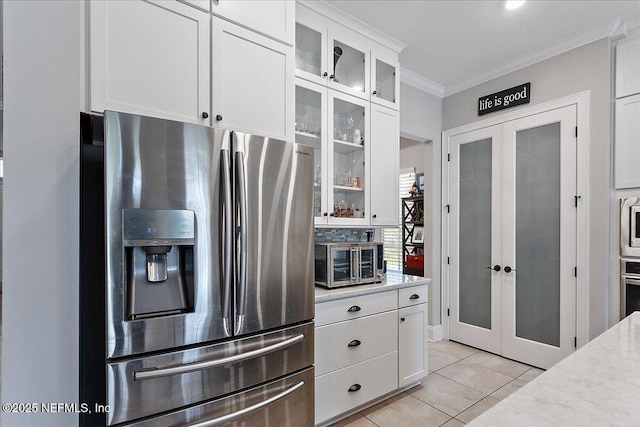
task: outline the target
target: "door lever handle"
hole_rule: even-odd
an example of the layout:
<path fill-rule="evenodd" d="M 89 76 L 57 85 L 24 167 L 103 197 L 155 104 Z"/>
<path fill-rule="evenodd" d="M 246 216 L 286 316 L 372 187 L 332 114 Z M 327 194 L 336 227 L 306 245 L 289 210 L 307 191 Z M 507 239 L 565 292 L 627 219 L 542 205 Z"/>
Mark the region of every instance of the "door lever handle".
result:
<path fill-rule="evenodd" d="M 516 272 L 516 269 L 512 269 L 510 266 L 506 266 L 505 265 L 504 270 L 505 273 Z"/>
<path fill-rule="evenodd" d="M 496 265 L 493 267 L 487 267 L 485 268 L 493 270 L 497 272 L 501 271 L 501 267 L 500 265 Z M 505 272 L 506 270 L 507 266 L 506 268 L 505 266 Z"/>

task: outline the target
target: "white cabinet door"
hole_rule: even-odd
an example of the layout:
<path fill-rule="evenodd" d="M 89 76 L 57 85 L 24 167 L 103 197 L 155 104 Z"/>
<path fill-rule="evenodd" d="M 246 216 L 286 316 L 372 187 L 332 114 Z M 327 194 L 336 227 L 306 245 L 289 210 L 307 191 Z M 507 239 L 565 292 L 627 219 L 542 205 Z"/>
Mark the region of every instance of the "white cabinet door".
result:
<path fill-rule="evenodd" d="M 210 72 L 209 15 L 180 2 L 146 1 L 133 1 L 91 1 L 90 6 L 90 35 L 91 42 L 90 61 L 91 109 L 98 112 L 113 110 L 196 123 L 207 124 L 210 105 Z"/>
<path fill-rule="evenodd" d="M 372 102 L 397 110 L 399 109 L 399 83 L 400 85 L 398 54 L 391 50 L 380 47 L 371 50 L 371 84 L 372 88 L 371 97 Z"/>
<path fill-rule="evenodd" d="M 619 189 L 640 187 L 640 167 L 638 167 L 638 159 L 640 159 L 640 94 L 616 100 L 615 137 L 615 187 Z"/>
<path fill-rule="evenodd" d="M 296 3 L 296 19 L 295 50 L 296 76 L 322 85 L 327 86 L 329 71 L 327 56 L 328 20 L 322 16 L 299 3 Z"/>
<path fill-rule="evenodd" d="M 370 101 L 370 50 L 372 42 L 357 33 L 337 24 L 330 24 L 328 31 L 328 44 L 327 59 L 329 70 L 329 79 L 328 84 L 329 88 L 343 92 Z"/>
<path fill-rule="evenodd" d="M 209 13 L 211 5 L 211 1 L 209 0 L 177 0 L 184 3 L 200 9 Z"/>
<path fill-rule="evenodd" d="M 370 168 L 368 163 L 370 144 L 369 114 L 370 102 L 335 91 L 330 90 L 328 94 L 328 120 L 330 136 L 329 143 L 328 180 L 329 188 L 329 225 L 341 225 L 348 226 L 369 224 L 369 195 L 372 190 L 370 183 Z"/>
<path fill-rule="evenodd" d="M 369 216 L 372 226 L 397 226 L 399 222 L 398 206 L 399 196 L 399 120 L 397 111 L 372 104 L 371 118 L 370 169 L 371 207 Z"/>
<path fill-rule="evenodd" d="M 295 92 L 293 48 L 231 23 L 214 17 L 212 21 L 213 64 L 212 83 L 213 89 L 212 116 L 214 124 L 228 128 L 265 136 L 294 141 L 294 112 Z"/>
<path fill-rule="evenodd" d="M 622 97 L 635 94 L 640 93 L 640 37 L 630 38 L 619 43 L 616 48 L 616 98 Z"/>
<path fill-rule="evenodd" d="M 427 324 L 428 304 L 420 304 L 398 310 L 399 323 L 398 344 L 398 363 L 399 375 L 398 379 L 400 388 L 415 382 L 428 374 L 428 328 Z"/>
<path fill-rule="evenodd" d="M 296 77 L 295 110 L 295 141 L 314 148 L 314 220 L 316 225 L 327 225 L 329 209 L 327 203 L 328 193 L 327 174 L 327 164 L 328 160 L 327 147 L 328 140 L 327 133 L 327 88 Z"/>
<path fill-rule="evenodd" d="M 258 32 L 281 41 L 293 47 L 295 36 L 295 2 L 290 0 L 213 0 L 211 8 L 212 13 L 220 16 Z"/>

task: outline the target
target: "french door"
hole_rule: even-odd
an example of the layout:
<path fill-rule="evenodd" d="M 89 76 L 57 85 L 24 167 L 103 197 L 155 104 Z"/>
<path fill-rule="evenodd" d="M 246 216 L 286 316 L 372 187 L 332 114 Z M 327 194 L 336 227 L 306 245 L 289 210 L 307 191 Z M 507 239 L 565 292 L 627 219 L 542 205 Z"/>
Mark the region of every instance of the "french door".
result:
<path fill-rule="evenodd" d="M 449 239 L 450 279 L 449 285 L 450 317 L 450 338 L 510 358 L 547 369 L 573 351 L 576 332 L 576 279 L 574 274 L 576 263 L 576 110 L 575 106 L 568 106 L 489 127 L 453 136 L 449 140 L 449 202 L 450 206 Z"/>

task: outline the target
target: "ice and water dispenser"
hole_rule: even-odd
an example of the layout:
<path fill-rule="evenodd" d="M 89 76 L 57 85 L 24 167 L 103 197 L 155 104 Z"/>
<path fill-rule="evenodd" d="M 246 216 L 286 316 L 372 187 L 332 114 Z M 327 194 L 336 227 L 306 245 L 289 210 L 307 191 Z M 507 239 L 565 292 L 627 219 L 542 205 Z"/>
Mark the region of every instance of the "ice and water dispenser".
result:
<path fill-rule="evenodd" d="M 193 311 L 194 253 L 195 231 L 195 216 L 193 211 L 182 210 L 123 209 L 123 240 L 125 259 L 124 279 L 125 283 L 126 319 L 131 320 L 189 312 Z"/>

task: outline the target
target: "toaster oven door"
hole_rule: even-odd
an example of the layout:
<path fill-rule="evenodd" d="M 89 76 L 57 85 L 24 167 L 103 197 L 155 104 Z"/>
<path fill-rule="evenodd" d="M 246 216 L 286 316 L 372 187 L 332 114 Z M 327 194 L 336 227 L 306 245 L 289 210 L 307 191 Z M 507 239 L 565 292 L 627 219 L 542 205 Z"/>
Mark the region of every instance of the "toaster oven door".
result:
<path fill-rule="evenodd" d="M 359 248 L 360 268 L 360 283 L 371 283 L 375 282 L 377 274 L 377 268 L 376 245 L 369 245 L 367 246 L 362 246 Z"/>
<path fill-rule="evenodd" d="M 344 246 L 336 246 L 330 247 L 329 266 L 330 276 L 327 280 L 329 287 L 347 286 L 357 281 L 357 266 L 353 263 L 352 249 L 350 245 L 346 245 Z"/>

